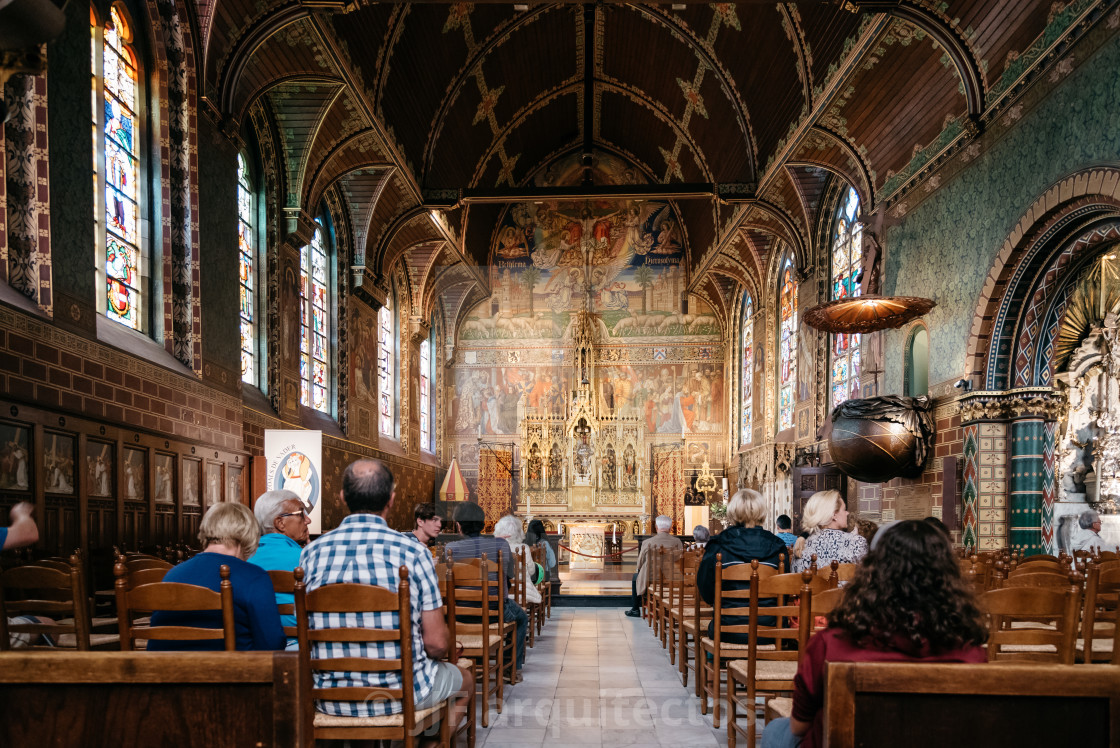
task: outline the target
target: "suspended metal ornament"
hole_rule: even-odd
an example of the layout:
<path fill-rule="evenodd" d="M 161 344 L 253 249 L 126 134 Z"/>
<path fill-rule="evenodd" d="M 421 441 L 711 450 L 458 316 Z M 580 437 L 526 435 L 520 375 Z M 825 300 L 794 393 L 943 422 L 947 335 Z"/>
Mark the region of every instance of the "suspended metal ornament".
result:
<path fill-rule="evenodd" d="M 900 327 L 908 322 L 929 312 L 937 304 L 933 300 L 919 297 L 865 295 L 837 300 L 818 305 L 806 311 L 803 316 L 805 323 L 817 329 L 830 333 L 849 334 L 874 332 L 880 330 Z"/>

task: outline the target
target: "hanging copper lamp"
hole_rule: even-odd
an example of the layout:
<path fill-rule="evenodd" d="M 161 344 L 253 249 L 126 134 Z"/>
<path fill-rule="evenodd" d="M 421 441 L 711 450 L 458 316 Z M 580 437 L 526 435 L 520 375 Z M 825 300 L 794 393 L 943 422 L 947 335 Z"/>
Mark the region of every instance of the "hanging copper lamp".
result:
<path fill-rule="evenodd" d="M 815 306 L 804 313 L 803 319 L 805 323 L 817 329 L 830 333 L 848 334 L 872 332 L 885 329 L 897 328 L 916 318 L 928 313 L 937 304 L 933 300 L 921 297 L 864 295 L 836 300 Z"/>

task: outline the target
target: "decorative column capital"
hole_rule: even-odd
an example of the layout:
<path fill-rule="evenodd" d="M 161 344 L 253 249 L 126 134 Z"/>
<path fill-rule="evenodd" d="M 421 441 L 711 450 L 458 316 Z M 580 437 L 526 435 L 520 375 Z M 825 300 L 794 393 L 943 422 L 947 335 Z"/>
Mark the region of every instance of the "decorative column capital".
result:
<path fill-rule="evenodd" d="M 1008 421 L 1026 418 L 1038 418 L 1048 421 L 1059 421 L 1064 417 L 1068 409 L 1068 400 L 1065 394 L 1049 387 L 1027 387 L 1003 391 L 982 391 L 969 393 L 960 398 L 958 405 L 962 425 L 982 421 Z"/>

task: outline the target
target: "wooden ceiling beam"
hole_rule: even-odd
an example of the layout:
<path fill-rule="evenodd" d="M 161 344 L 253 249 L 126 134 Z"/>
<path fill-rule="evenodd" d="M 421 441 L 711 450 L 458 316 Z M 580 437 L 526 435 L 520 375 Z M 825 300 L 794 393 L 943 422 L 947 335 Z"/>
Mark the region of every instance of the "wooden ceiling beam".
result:
<path fill-rule="evenodd" d="M 608 185 L 591 185 L 509 188 L 473 188 L 434 190 L 425 190 L 429 206 L 446 208 L 472 204 L 494 204 L 530 201 L 569 201 L 611 199 L 654 199 L 658 200 L 717 199 L 728 204 L 752 202 L 756 199 L 752 184 L 727 184 L 700 182 L 663 184 L 659 183 Z"/>

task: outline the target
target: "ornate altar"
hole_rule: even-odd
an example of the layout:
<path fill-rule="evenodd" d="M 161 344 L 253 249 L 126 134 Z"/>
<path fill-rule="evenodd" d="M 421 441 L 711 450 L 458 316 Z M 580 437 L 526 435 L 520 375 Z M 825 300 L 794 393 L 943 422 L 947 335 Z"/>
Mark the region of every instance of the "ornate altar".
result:
<path fill-rule="evenodd" d="M 598 524 L 577 524 L 570 527 L 571 548 L 573 552 L 569 564 L 570 570 L 603 570 L 606 545 L 605 540 L 608 525 Z"/>
<path fill-rule="evenodd" d="M 586 309 L 577 312 L 570 328 L 573 340 L 573 380 L 577 383 L 564 410 L 527 409 L 520 423 L 522 451 L 522 488 L 518 516 L 541 518 L 558 529 L 584 519 L 610 522 L 626 536 L 633 535 L 636 520 L 648 520 L 642 489 L 643 457 L 646 453 L 646 426 L 640 415 L 623 415 L 602 403 L 593 388 L 596 345 L 599 341 L 598 320 Z"/>

